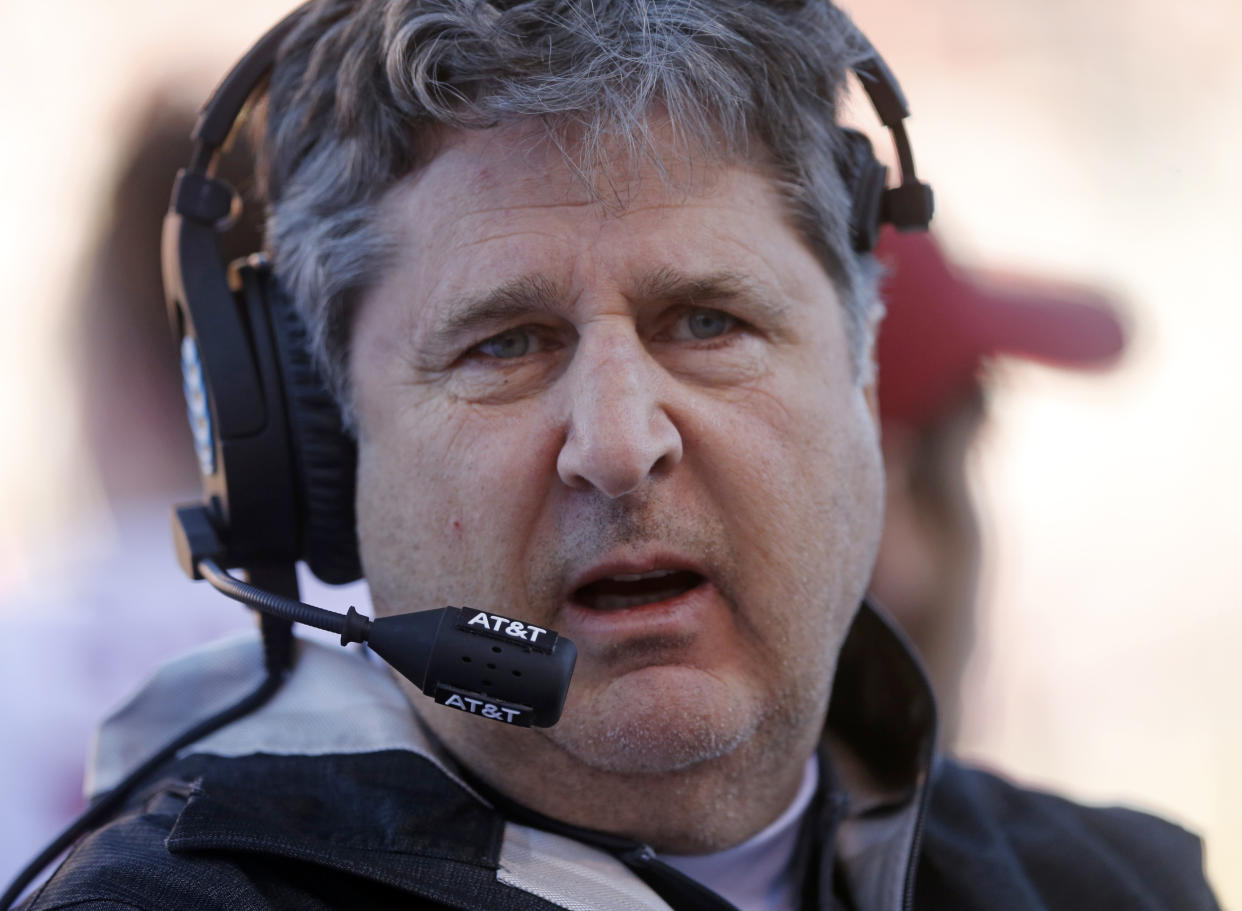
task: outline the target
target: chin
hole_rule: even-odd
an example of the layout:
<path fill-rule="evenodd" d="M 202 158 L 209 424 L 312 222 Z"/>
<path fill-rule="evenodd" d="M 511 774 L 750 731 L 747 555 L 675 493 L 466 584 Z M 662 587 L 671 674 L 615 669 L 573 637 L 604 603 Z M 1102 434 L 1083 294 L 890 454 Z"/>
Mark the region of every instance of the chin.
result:
<path fill-rule="evenodd" d="M 547 733 L 550 740 L 580 763 L 604 772 L 636 775 L 678 772 L 723 757 L 739 749 L 757 730 L 762 713 L 758 700 L 740 693 L 719 677 L 695 668 L 661 666 L 638 669 L 608 682 L 602 690 L 571 697 L 561 722 Z"/>

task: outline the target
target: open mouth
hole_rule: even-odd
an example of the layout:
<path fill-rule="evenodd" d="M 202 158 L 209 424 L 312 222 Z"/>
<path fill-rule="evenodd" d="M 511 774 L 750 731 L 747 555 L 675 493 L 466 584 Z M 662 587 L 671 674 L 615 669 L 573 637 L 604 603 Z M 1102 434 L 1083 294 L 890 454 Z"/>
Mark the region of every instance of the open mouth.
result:
<path fill-rule="evenodd" d="M 657 570 L 638 574 L 618 574 L 605 577 L 580 587 L 571 594 L 570 600 L 579 606 L 598 611 L 616 611 L 660 602 L 675 598 L 703 584 L 706 580 L 701 574 L 688 570 Z"/>

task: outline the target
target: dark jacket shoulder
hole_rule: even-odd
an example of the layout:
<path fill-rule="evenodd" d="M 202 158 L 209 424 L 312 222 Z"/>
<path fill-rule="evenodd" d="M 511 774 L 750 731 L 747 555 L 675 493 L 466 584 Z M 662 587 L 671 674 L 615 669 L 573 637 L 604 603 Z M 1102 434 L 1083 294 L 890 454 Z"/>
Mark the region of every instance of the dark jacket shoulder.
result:
<path fill-rule="evenodd" d="M 111 822 L 80 841 L 49 882 L 26 903 L 22 911 L 49 911 L 66 908 L 229 911 L 362 908 L 437 911 L 450 908 L 544 911 L 552 905 L 496 883 L 497 834 L 503 821 L 452 787 L 421 757 L 401 751 L 352 756 L 307 756 L 191 757 L 173 763 L 163 780 Z"/>
<path fill-rule="evenodd" d="M 205 857 L 187 858 L 172 854 L 165 848 L 167 837 L 186 801 L 183 789 L 161 790 L 128 813 L 79 840 L 54 876 L 21 907 L 25 911 L 42 911 L 72 907 L 112 909 L 198 908 L 208 911 L 265 907 L 255 886 L 226 868 L 221 860 Z"/>
<path fill-rule="evenodd" d="M 1163 909 L 1217 911 L 1218 907 L 1204 876 L 1200 840 L 1182 828 L 1150 815 L 1125 808 L 1084 806 L 1047 793 L 1021 788 L 995 775 L 942 759 L 934 769 L 916 885 L 916 908 L 1004 908 L 1008 910 L 1121 908 L 1148 911 Z"/>

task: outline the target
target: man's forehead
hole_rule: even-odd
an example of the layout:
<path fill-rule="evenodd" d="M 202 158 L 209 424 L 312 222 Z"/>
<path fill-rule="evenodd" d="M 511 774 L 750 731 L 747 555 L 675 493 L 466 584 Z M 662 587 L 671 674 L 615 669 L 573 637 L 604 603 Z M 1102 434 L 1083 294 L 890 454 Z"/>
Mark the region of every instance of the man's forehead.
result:
<path fill-rule="evenodd" d="M 487 129 L 438 128 L 430 136 L 424 165 L 399 185 L 398 190 L 429 184 L 434 195 L 452 197 L 462 193 L 485 195 L 501 190 L 532 190 L 547 201 L 570 205 L 597 205 L 611 214 L 624 214 L 644 199 L 658 194 L 675 203 L 710 195 L 725 170 L 745 170 L 761 177 L 777 192 L 782 184 L 762 143 L 757 140 L 741 152 L 731 152 L 729 144 L 697 141 L 668 121 L 658 108 L 626 132 L 607 133 L 585 142 L 572 127 L 528 117 Z"/>
<path fill-rule="evenodd" d="M 766 167 L 677 155 L 678 145 L 660 151 L 663 157 L 616 162 L 602 191 L 587 186 L 587 178 L 548 133 L 526 122 L 485 130 L 444 130 L 433 159 L 392 194 L 387 215 L 396 220 L 393 276 L 404 288 L 408 325 L 415 337 L 451 345 L 467 327 L 496 324 L 530 314 L 569 316 L 583 289 L 606 290 L 636 307 L 656 300 L 678 303 L 748 302 L 777 317 L 785 299 L 803 290 L 789 274 L 789 248 L 798 248 L 795 257 L 812 256 L 817 271 L 822 269 L 788 211 L 788 205 Z"/>

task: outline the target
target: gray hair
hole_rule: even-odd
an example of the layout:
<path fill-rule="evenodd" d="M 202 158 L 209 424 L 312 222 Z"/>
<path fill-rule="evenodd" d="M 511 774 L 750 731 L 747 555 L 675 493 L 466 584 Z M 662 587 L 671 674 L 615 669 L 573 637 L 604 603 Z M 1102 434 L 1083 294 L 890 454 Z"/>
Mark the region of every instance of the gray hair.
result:
<path fill-rule="evenodd" d="M 844 14 L 824 0 L 323 0 L 313 5 L 283 45 L 268 90 L 258 173 L 268 199 L 268 247 L 277 275 L 306 320 L 315 358 L 349 419 L 348 360 L 352 306 L 387 263 L 391 238 L 385 237 L 379 208 L 388 190 L 433 158 L 437 131 L 445 128 L 482 129 L 527 118 L 542 123 L 580 171 L 601 165 L 619 140 L 632 155 L 651 154 L 646 118 L 657 106 L 665 112 L 681 145 L 730 160 L 753 159 L 752 143 L 760 143 L 796 226 L 840 290 L 857 376 L 870 380 L 872 335 L 880 312 L 873 259 L 854 254 L 849 233 L 850 198 L 835 162 L 842 135 L 835 114 L 847 71 L 868 49 Z"/>

